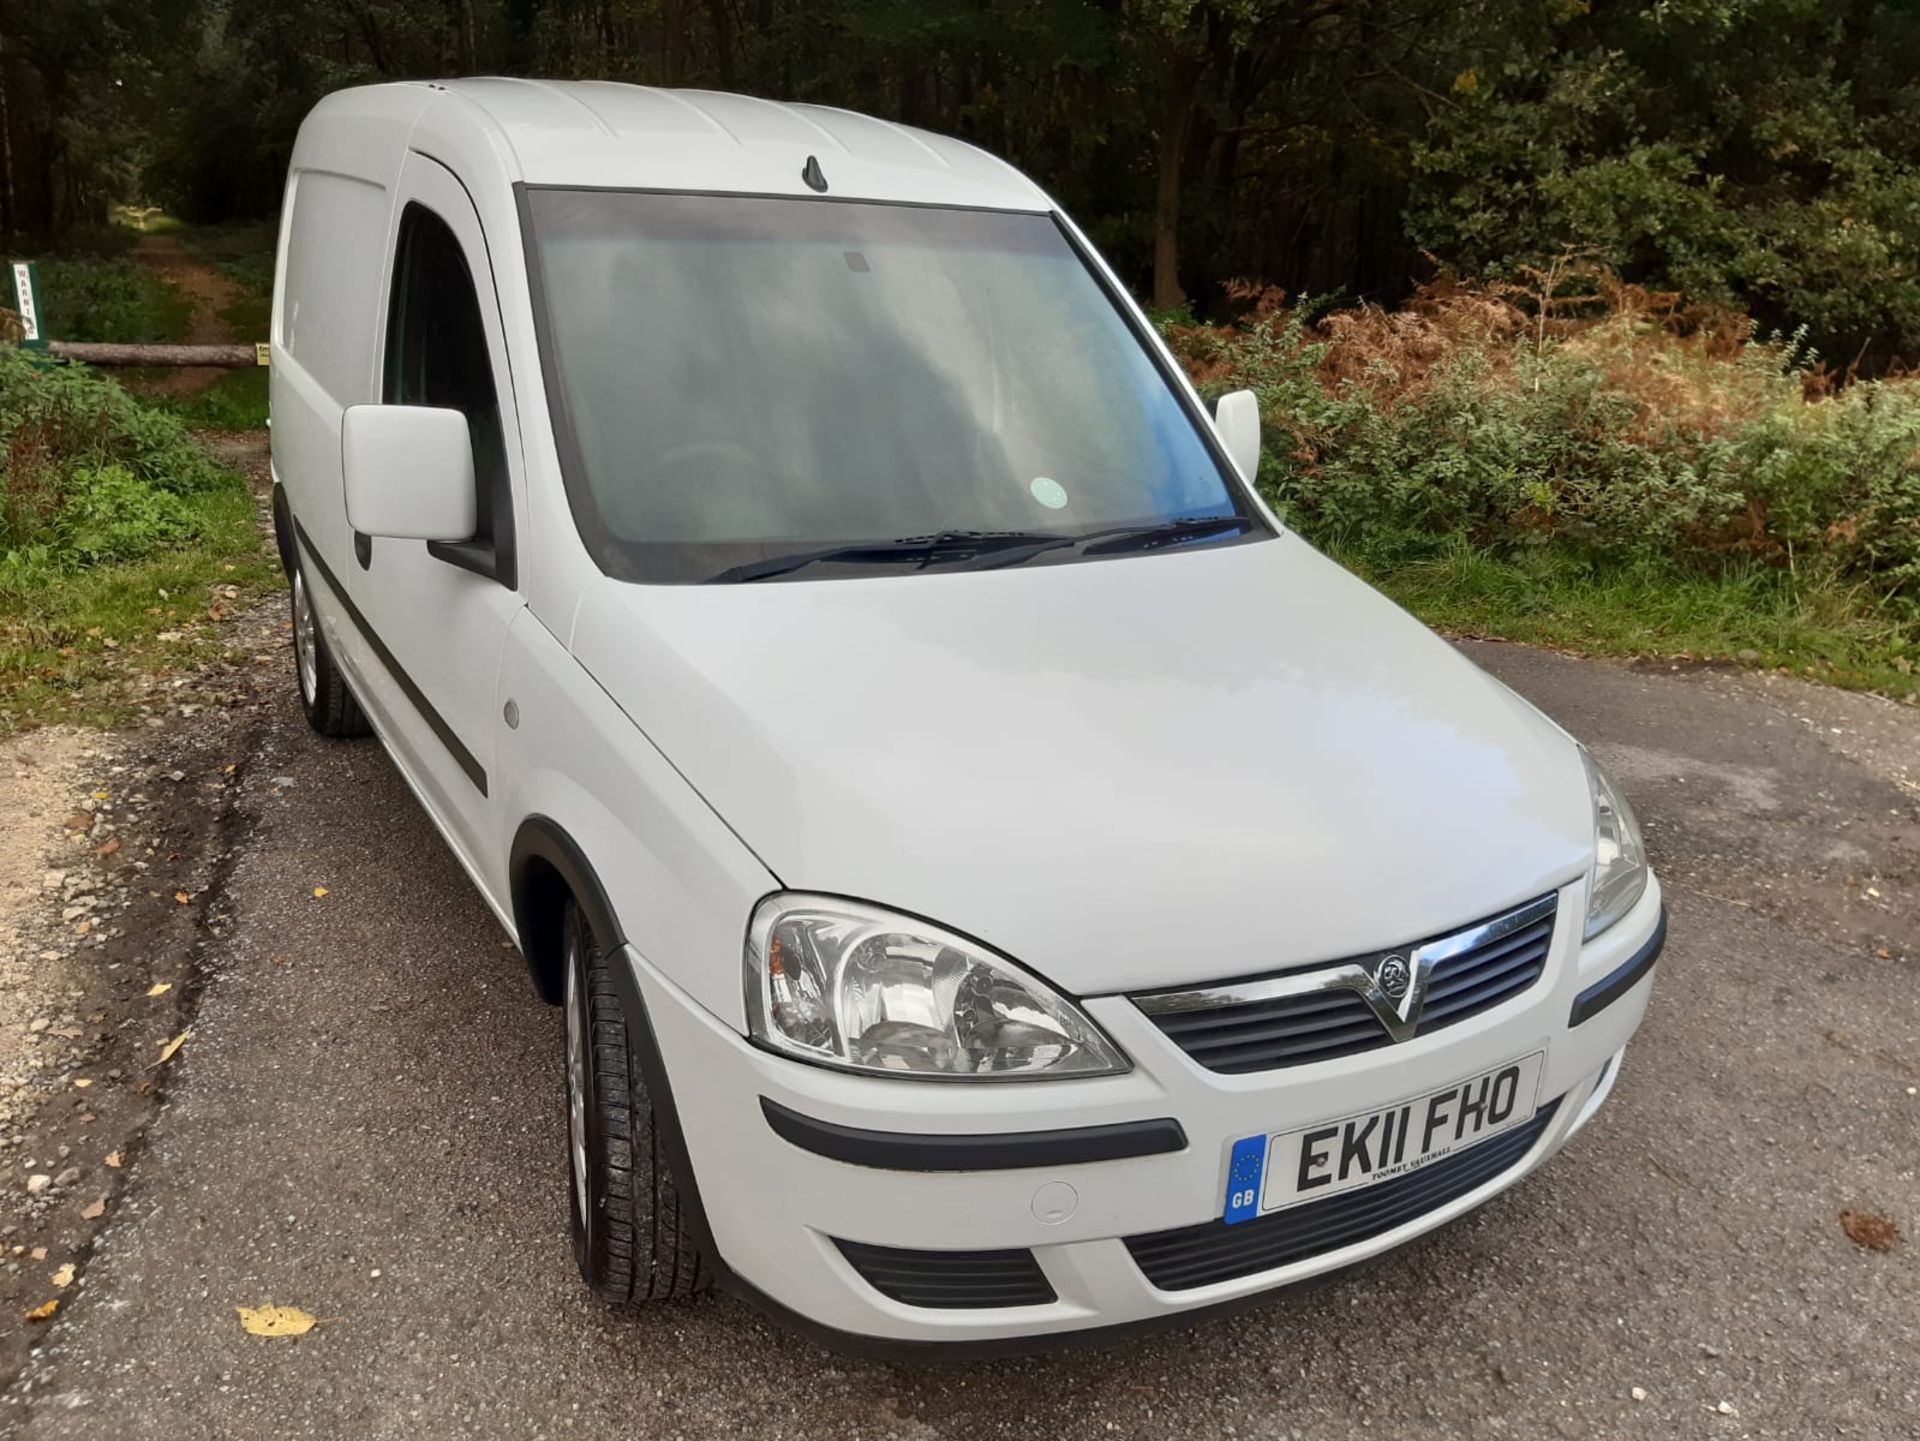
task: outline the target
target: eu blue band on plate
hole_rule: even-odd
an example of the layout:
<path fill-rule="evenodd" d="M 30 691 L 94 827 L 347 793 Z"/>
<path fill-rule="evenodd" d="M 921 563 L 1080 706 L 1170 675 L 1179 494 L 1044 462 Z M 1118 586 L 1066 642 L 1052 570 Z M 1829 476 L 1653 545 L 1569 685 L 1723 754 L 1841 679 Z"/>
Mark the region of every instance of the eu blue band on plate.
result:
<path fill-rule="evenodd" d="M 1241 1139 L 1234 1144 L 1230 1158 L 1224 1219 L 1227 1225 L 1252 1219 L 1259 1213 L 1261 1186 L 1268 1142 L 1268 1137 L 1263 1135 Z"/>

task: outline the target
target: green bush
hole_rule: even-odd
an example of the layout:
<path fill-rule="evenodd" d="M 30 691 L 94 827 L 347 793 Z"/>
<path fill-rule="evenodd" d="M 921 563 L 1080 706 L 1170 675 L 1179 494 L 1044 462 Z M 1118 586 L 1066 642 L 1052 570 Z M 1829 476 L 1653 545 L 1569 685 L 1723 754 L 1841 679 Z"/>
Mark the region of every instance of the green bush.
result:
<path fill-rule="evenodd" d="M 1869 604 L 1906 624 L 1920 619 L 1920 382 L 1861 383 L 1808 399 L 1808 378 L 1792 346 L 1747 344 L 1716 349 L 1698 337 L 1683 340 L 1628 309 L 1585 324 L 1542 327 L 1489 292 L 1452 291 L 1407 312 L 1351 311 L 1307 327 L 1295 311 L 1270 308 L 1234 331 L 1171 324 L 1168 336 L 1201 382 L 1217 391 L 1246 385 L 1260 396 L 1267 443 L 1259 482 L 1271 501 L 1302 533 L 1377 572 L 1435 561 L 1464 545 L 1499 562 L 1546 551 L 1577 565 L 1713 577 L 1758 564 L 1862 586 Z"/>
<path fill-rule="evenodd" d="M 54 256 L 36 262 L 45 334 L 59 340 L 128 343 L 165 343 L 183 340 L 187 336 L 192 306 L 187 297 L 138 262 L 123 256 L 82 256 Z"/>
<path fill-rule="evenodd" d="M 142 405 L 114 383 L 82 367 L 37 362 L 17 351 L 0 348 L 0 585 L 18 585 L 28 573 L 78 570 L 105 563 L 136 559 L 194 538 L 195 499 L 234 482 L 194 444 L 177 418 Z"/>

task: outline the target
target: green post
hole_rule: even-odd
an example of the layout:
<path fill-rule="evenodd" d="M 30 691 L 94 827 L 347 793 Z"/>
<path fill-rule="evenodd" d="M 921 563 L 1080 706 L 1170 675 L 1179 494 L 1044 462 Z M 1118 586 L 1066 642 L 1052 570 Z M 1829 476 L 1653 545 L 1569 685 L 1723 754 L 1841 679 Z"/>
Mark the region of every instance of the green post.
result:
<path fill-rule="evenodd" d="M 38 298 L 36 269 L 32 261 L 15 260 L 7 262 L 7 279 L 12 308 L 20 317 L 22 332 L 19 343 L 21 349 L 44 350 L 47 344 L 43 315 Z"/>

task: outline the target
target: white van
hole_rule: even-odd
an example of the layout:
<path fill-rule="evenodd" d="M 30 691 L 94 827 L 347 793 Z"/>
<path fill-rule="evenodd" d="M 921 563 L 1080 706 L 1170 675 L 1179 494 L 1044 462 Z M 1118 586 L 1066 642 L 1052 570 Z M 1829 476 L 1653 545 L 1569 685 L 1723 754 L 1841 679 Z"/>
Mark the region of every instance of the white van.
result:
<path fill-rule="evenodd" d="M 1577 743 L 1388 602 L 1283 529 L 1254 492 L 1259 416 L 1251 394 L 1228 395 L 1211 415 L 1087 239 L 1022 175 L 968 145 L 845 112 L 718 94 L 496 79 L 362 88 L 327 98 L 301 128 L 287 189 L 272 328 L 273 497 L 304 709 L 323 735 L 377 733 L 525 957 L 540 998 L 566 1007 L 569 1192 L 578 1267 L 597 1292 L 622 1301 L 686 1296 L 719 1281 L 837 1343 L 1006 1349 L 1175 1321 L 1368 1260 L 1475 1208 L 1542 1162 L 1597 1111 L 1646 1007 L 1665 916 L 1630 809 Z"/>

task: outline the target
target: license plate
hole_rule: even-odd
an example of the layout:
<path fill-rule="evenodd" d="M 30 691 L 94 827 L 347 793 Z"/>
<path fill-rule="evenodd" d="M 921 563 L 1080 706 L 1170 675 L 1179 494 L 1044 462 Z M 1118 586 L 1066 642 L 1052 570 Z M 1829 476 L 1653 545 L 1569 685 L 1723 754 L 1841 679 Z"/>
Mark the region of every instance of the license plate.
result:
<path fill-rule="evenodd" d="M 1525 1124 L 1535 1113 L 1545 1053 L 1536 1052 L 1456 1083 L 1391 1106 L 1289 1131 L 1246 1137 L 1234 1143 L 1229 1158 L 1225 1219 L 1230 1225 L 1291 1206 L 1365 1187 L 1427 1166 L 1501 1132 Z"/>

